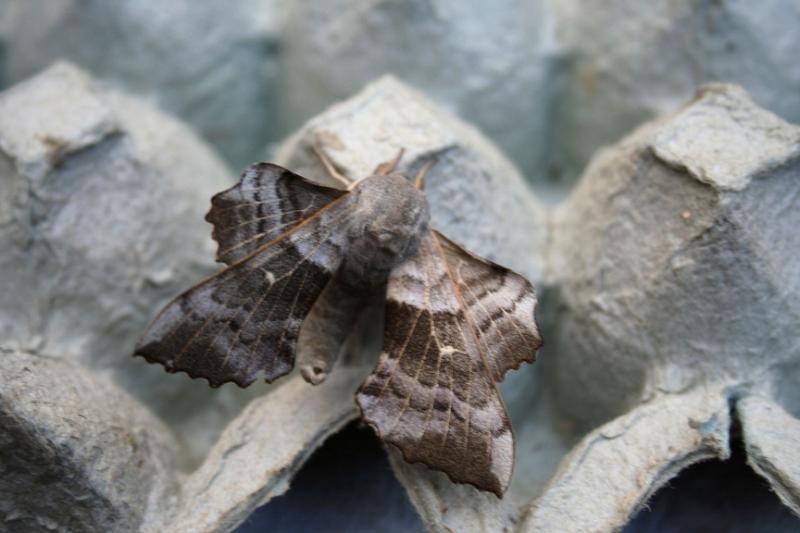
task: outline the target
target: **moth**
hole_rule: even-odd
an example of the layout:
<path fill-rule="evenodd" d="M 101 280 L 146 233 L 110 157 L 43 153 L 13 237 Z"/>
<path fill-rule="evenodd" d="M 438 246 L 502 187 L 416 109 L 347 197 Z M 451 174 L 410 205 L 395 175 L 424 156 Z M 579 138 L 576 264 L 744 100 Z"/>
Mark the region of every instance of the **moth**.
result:
<path fill-rule="evenodd" d="M 403 151 L 365 178 L 351 182 L 338 171 L 320 148 L 315 150 L 329 173 L 346 187 L 334 188 L 317 184 L 270 162 L 254 164 L 245 170 L 238 184 L 214 196 L 206 220 L 213 224 L 213 238 L 218 242 L 217 260 L 228 266 L 178 296 L 157 315 L 136 346 L 134 353 L 169 370 L 207 379 L 212 388 L 231 381 L 244 388 L 260 377 L 270 382 L 292 371 L 297 353 L 302 376 L 313 385 L 322 382 L 332 369 L 336 352 L 368 294 L 385 291 L 385 317 L 383 347 L 378 363 L 355 395 L 363 418 L 384 441 L 399 448 L 407 462 L 421 462 L 455 480 L 502 496 L 510 482 L 514 460 L 514 437 L 506 407 L 497 386 L 508 371 L 533 360 L 542 342 L 533 314 L 537 299 L 532 285 L 521 275 L 472 253 L 430 227 L 430 210 L 423 192 L 424 179 L 434 160 L 423 165 L 413 180 L 395 170 Z"/>

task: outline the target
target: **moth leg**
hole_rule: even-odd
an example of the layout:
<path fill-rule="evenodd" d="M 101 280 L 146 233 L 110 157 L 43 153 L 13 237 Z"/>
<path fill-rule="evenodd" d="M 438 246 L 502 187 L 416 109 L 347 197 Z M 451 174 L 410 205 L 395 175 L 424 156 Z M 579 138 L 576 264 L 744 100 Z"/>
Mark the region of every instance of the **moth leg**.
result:
<path fill-rule="evenodd" d="M 387 162 L 382 163 L 376 167 L 373 173 L 375 175 L 386 175 L 392 172 L 396 167 L 402 157 L 404 153 L 404 148 L 400 148 L 396 156 L 391 160 Z"/>
<path fill-rule="evenodd" d="M 414 179 L 415 187 L 419 190 L 423 190 L 425 183 L 425 177 L 430 170 L 438 161 L 437 159 L 431 159 L 426 162 L 420 169 Z"/>
<path fill-rule="evenodd" d="M 348 189 L 353 183 L 337 169 L 324 152 L 318 143 L 313 143 L 312 149 L 323 165 L 330 176 L 341 183 Z"/>
<path fill-rule="evenodd" d="M 301 374 L 306 381 L 314 385 L 322 383 L 327 377 L 334 365 L 344 342 L 356 321 L 360 310 L 366 301 L 363 291 L 355 290 L 347 284 L 337 274 L 326 286 L 313 306 L 302 325 L 297 345 L 297 357 Z"/>

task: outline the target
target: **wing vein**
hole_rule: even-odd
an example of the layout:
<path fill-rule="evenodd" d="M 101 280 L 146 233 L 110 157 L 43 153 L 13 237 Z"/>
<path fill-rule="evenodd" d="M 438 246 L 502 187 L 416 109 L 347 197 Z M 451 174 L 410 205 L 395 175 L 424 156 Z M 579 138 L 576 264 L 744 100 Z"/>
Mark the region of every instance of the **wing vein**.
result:
<path fill-rule="evenodd" d="M 420 362 L 415 371 L 414 379 L 418 382 L 418 374 L 424 362 L 431 340 L 435 337 L 434 322 L 431 314 L 430 323 L 431 335 L 428 337 L 426 347 L 420 359 Z M 430 301 L 430 286 L 425 282 L 424 297 L 425 305 L 429 312 L 431 308 Z M 393 428 L 407 408 L 410 402 L 410 395 L 404 398 L 404 404 L 401 410 L 400 416 L 397 417 L 392 427 Z M 402 371 L 399 365 L 401 358 L 405 355 L 407 348 L 407 344 L 404 344 L 403 350 L 397 360 L 397 370 Z M 389 385 L 394 374 L 393 372 L 387 380 L 384 389 Z M 422 314 L 421 310 L 418 314 Z M 427 281 L 427 276 L 425 278 Z"/>
<path fill-rule="evenodd" d="M 512 348 L 513 347 L 511 343 L 497 323 L 491 318 L 492 316 L 484 305 L 475 295 L 475 294 L 468 284 L 464 282 L 463 276 L 461 274 L 462 262 L 459 266 L 458 271 L 458 275 L 463 285 L 470 294 L 480 308 L 485 312 L 490 324 L 494 325 L 502 340 L 502 345 L 508 348 Z M 480 337 L 476 340 L 478 343 L 483 342 L 488 350 L 488 344 Z M 502 305 L 498 305 L 498 306 L 505 316 L 508 316 Z M 521 332 L 517 329 L 517 333 L 521 336 Z M 524 345 L 524 336 L 522 340 Z M 482 285 L 485 290 L 487 288 Z M 518 327 L 514 323 L 515 328 Z"/>
<path fill-rule="evenodd" d="M 295 225 L 282 233 L 273 239 L 259 246 L 254 250 L 231 265 L 229 267 L 240 263 L 269 248 L 275 243 L 280 241 L 307 224 L 317 219 L 323 213 L 327 211 L 339 203 L 343 199 L 349 196 L 349 192 L 333 200 L 321 208 L 309 217 L 301 220 Z M 227 255 L 232 251 L 256 239 L 258 236 L 245 240 L 238 244 L 223 251 L 218 252 L 218 256 Z"/>
<path fill-rule="evenodd" d="M 176 366 L 184 354 L 184 353 L 194 340 L 209 324 L 216 315 L 211 314 L 202 325 L 190 338 L 184 345 L 180 352 L 175 358 L 175 364 Z M 219 273 L 198 284 L 199 286 L 205 283 L 209 280 L 228 271 L 232 268 L 241 264 L 244 260 L 254 256 L 258 251 L 260 249 L 266 249 L 266 246 L 272 243 L 278 242 L 288 235 L 285 232 L 284 237 L 279 237 L 263 246 L 258 249 L 241 260 L 229 266 Z M 179 323 L 178 326 L 173 327 L 169 334 L 163 338 L 165 339 L 172 336 L 188 317 L 188 313 Z M 312 217 L 304 221 L 289 232 L 299 230 L 302 225 L 309 221 L 316 219 L 317 217 L 322 211 L 321 209 Z M 330 227 L 334 227 L 334 222 L 346 215 L 349 211 L 346 211 L 336 216 L 330 223 Z M 298 236 L 298 241 L 302 242 L 313 235 L 314 232 Z M 320 245 L 325 242 L 332 232 L 332 230 L 326 234 L 326 238 L 321 241 L 314 249 L 312 253 L 316 252 Z M 280 250 L 264 258 L 264 263 L 279 253 L 283 251 Z M 249 322 L 256 308 L 255 308 L 249 313 L 243 325 Z M 226 306 L 230 301 L 230 296 L 223 301 Z M 223 325 L 227 325 L 230 321 L 230 317 Z M 242 329 L 241 327 L 238 333 L 237 331 L 237 338 Z M 305 257 L 300 263 L 304 262 L 308 256 Z M 283 274 L 281 278 L 286 277 Z M 270 288 L 275 284 L 273 283 Z"/>
<path fill-rule="evenodd" d="M 299 266 L 305 263 L 317 252 L 322 245 L 326 243 L 333 230 L 329 230 L 323 239 L 307 254 L 299 261 L 286 273 L 279 276 L 275 282 L 282 281 L 287 278 L 293 277 Z M 280 301 L 283 294 L 289 283 L 287 282 L 282 284 L 282 288 L 278 298 L 276 298 L 265 319 L 264 322 L 269 322 L 275 309 Z M 259 346 L 264 334 L 263 329 L 251 347 L 247 358 L 251 361 L 250 366 L 255 358 L 255 348 Z M 307 277 L 307 271 L 304 271 L 303 278 L 301 282 L 301 286 L 295 293 L 292 308 L 293 309 Z M 333 219 L 336 220 L 342 216 L 343 214 Z"/>

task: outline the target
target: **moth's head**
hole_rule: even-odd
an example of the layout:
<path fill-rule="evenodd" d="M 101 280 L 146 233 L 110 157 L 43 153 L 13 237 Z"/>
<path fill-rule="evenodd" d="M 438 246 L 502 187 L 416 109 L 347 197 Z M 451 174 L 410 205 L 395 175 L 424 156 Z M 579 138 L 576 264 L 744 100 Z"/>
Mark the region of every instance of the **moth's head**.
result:
<path fill-rule="evenodd" d="M 378 268 L 392 268 L 415 253 L 423 232 L 427 230 L 430 218 L 428 205 L 424 195 L 406 176 L 398 173 L 385 175 L 375 175 L 362 180 L 354 190 L 359 195 L 357 211 L 350 229 L 350 249 L 352 253 L 370 257 L 373 265 Z"/>

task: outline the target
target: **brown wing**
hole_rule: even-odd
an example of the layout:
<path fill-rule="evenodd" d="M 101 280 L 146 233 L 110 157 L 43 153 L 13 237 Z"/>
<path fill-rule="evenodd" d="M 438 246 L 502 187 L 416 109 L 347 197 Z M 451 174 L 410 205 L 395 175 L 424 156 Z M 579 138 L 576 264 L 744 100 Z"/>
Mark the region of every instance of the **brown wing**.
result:
<path fill-rule="evenodd" d="M 423 463 L 448 475 L 453 481 L 467 483 L 502 496 L 509 484 L 514 460 L 514 444 L 512 428 L 496 383 L 509 368 L 516 367 L 523 361 L 532 361 L 541 343 L 533 317 L 535 298 L 531 285 L 519 275 L 468 253 L 435 231 L 422 241 L 416 256 L 395 269 L 390 276 L 387 295 L 384 347 L 379 364 L 360 389 L 357 400 L 365 420 L 373 426 L 384 440 L 399 447 L 407 461 Z"/>
<path fill-rule="evenodd" d="M 302 322 L 316 299 L 340 264 L 345 246 L 347 220 L 352 211 L 352 197 L 347 194 L 339 197 L 286 232 L 263 244 L 222 271 L 192 288 L 167 305 L 148 328 L 136 348 L 135 354 L 145 357 L 148 361 L 162 363 L 169 372 L 183 371 L 194 377 L 206 378 L 213 387 L 232 381 L 243 387 L 249 385 L 261 374 L 269 382 L 287 373 L 293 368 L 296 342 Z"/>
<path fill-rule="evenodd" d="M 517 369 L 523 362 L 532 363 L 542 342 L 534 316 L 537 300 L 535 292 L 530 282 L 519 274 L 471 253 L 441 234 L 436 234 L 459 291 L 476 331 L 480 345 L 486 356 L 494 382 L 502 381 L 509 369 Z"/>
<path fill-rule="evenodd" d="M 214 225 L 212 236 L 219 243 L 216 260 L 230 264 L 246 256 L 262 245 L 276 238 L 346 192 L 315 184 L 288 170 L 270 163 L 258 163 L 250 166 L 244 171 L 238 184 L 212 197 L 212 207 L 205 219 Z"/>

